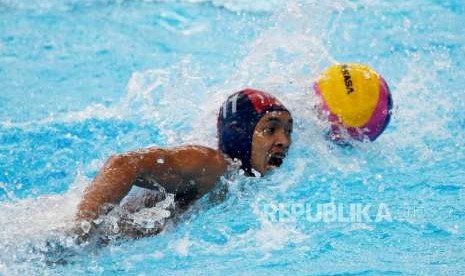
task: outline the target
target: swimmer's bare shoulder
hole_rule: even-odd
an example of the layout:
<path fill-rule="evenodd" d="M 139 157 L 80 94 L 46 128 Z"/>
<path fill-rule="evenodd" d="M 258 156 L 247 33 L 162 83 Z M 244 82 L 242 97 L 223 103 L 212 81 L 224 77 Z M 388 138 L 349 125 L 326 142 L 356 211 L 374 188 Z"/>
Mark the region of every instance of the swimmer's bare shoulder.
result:
<path fill-rule="evenodd" d="M 118 204 L 128 193 L 133 185 L 137 184 L 137 179 L 144 175 L 148 175 L 168 192 L 176 194 L 182 194 L 194 190 L 198 197 L 210 191 L 227 169 L 227 162 L 223 154 L 216 150 L 207 147 L 190 145 L 167 149 L 153 148 L 116 155 L 110 157 L 91 184 L 86 190 L 78 206 L 78 211 L 76 217 L 77 222 L 85 220 L 89 221 L 97 218 L 102 207 L 107 204 Z M 152 188 L 141 185 L 146 188 Z"/>

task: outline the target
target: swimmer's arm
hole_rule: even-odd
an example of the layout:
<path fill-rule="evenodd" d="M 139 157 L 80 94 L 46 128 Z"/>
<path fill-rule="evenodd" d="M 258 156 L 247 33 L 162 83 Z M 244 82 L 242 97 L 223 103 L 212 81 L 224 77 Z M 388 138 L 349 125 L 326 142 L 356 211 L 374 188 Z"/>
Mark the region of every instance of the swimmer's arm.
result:
<path fill-rule="evenodd" d="M 181 193 L 189 189 L 194 185 L 197 192 L 201 195 L 211 190 L 220 177 L 224 174 L 227 164 L 222 155 L 217 151 L 206 147 L 196 146 L 188 146 L 165 150 L 167 149 L 152 148 L 142 151 L 132 152 L 125 154 L 112 156 L 107 162 L 94 180 L 91 186 L 87 188 L 81 201 L 78 207 L 77 221 L 87 220 L 88 221 L 97 218 L 100 210 L 106 203 L 115 204 L 119 203 L 126 196 L 139 175 L 149 174 L 162 186 L 170 193 Z"/>

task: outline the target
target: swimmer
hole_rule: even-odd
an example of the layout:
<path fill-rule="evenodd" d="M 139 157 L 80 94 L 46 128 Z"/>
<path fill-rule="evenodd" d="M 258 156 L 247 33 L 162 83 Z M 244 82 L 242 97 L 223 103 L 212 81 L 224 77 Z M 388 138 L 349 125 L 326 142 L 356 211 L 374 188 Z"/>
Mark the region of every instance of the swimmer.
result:
<path fill-rule="evenodd" d="M 212 190 L 220 179 L 235 162 L 239 161 L 240 167 L 247 176 L 261 176 L 282 164 L 291 143 L 292 118 L 290 113 L 283 104 L 270 94 L 252 89 L 245 89 L 228 97 L 220 109 L 217 126 L 219 142 L 219 148 L 215 149 L 197 145 L 189 145 L 166 149 L 162 148 L 150 148 L 111 156 L 90 185 L 85 191 L 79 204 L 76 218 L 77 226 L 75 230 L 84 239 L 90 235 L 95 227 L 95 220 L 106 212 L 107 206 L 114 206 L 120 204 L 122 199 L 126 197 L 133 186 L 156 190 L 161 186 L 167 193 L 174 194 L 174 203 L 184 209 L 193 202 Z M 127 204 L 132 211 L 142 208 L 150 208 L 161 199 L 154 196 L 150 196 L 139 201 L 139 206 Z M 136 237 L 156 234 L 162 230 L 156 226 L 153 230 L 147 229 L 138 230 L 136 234 L 128 236 Z"/>

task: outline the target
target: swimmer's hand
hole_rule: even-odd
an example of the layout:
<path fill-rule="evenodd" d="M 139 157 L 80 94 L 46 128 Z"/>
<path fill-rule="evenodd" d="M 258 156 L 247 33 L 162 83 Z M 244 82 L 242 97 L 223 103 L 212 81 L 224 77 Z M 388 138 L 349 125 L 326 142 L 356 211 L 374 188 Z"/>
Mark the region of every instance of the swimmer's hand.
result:
<path fill-rule="evenodd" d="M 186 146 L 170 149 L 163 149 L 155 148 L 118 155 L 110 157 L 90 186 L 86 189 L 79 205 L 75 223 L 80 226 L 83 221 L 91 222 L 101 214 L 102 207 L 106 204 L 118 204 L 126 196 L 133 185 L 142 185 L 138 179 L 148 176 L 170 193 L 177 194 L 182 194 L 194 191 L 198 198 L 212 189 L 216 183 L 226 170 L 227 164 L 222 154 L 214 149 L 201 146 Z"/>

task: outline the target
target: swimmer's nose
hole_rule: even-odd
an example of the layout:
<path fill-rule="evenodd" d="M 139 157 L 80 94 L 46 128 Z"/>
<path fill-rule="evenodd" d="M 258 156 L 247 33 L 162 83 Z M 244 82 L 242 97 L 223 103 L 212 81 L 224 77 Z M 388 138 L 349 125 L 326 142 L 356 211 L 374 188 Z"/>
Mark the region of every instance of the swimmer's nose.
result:
<path fill-rule="evenodd" d="M 276 146 L 283 149 L 285 151 L 287 151 L 291 143 L 291 139 L 288 133 L 283 129 L 282 129 L 276 133 L 276 135 L 275 146 Z"/>

